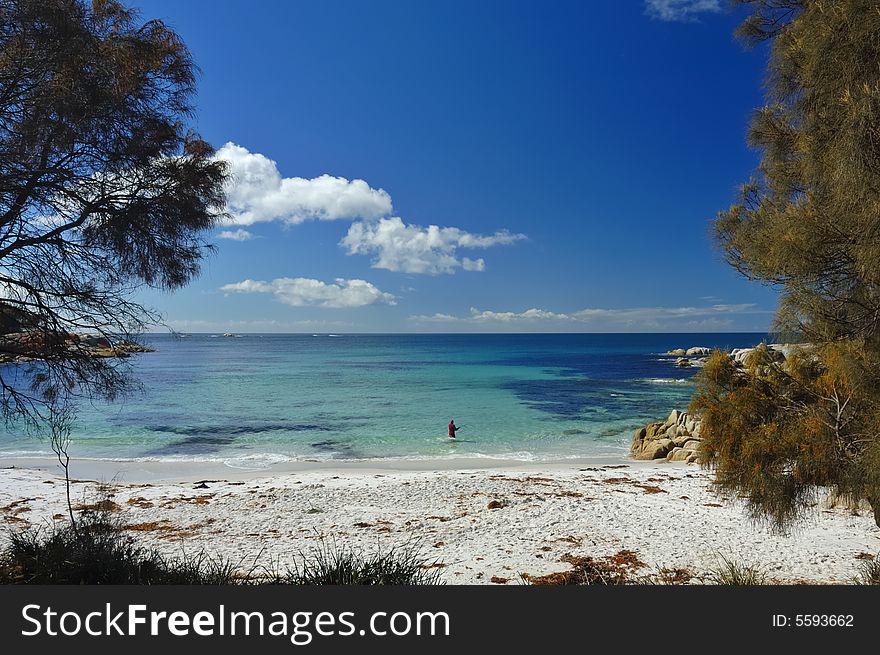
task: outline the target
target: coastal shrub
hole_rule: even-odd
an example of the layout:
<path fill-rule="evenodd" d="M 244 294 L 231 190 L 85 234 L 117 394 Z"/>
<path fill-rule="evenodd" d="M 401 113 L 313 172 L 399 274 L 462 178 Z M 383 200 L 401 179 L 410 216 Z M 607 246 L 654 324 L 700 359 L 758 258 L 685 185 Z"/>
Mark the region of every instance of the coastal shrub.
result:
<path fill-rule="evenodd" d="M 876 557 L 872 560 L 869 560 L 862 563 L 859 573 L 853 581 L 855 584 L 866 585 L 880 585 L 880 557 Z"/>
<path fill-rule="evenodd" d="M 211 556 L 204 550 L 192 555 L 171 557 L 137 543 L 126 530 L 125 524 L 107 508 L 107 503 L 97 502 L 99 509 L 82 511 L 74 525 L 68 522 L 9 533 L 7 546 L 0 553 L 0 584 L 107 584 L 140 585 L 182 584 L 193 585 L 249 585 L 272 584 L 308 585 L 439 585 L 441 564 L 423 559 L 414 544 L 366 554 L 323 542 L 312 553 L 300 555 L 291 567 L 280 573 L 278 568 L 261 565 L 258 558 L 245 569 L 230 560 Z"/>
<path fill-rule="evenodd" d="M 722 556 L 720 562 L 715 568 L 710 571 L 707 579 L 712 584 L 732 586 L 751 586 L 768 584 L 767 575 L 756 567 L 743 563 L 732 560 Z"/>
<path fill-rule="evenodd" d="M 437 562 L 430 562 L 421 557 L 416 544 L 408 544 L 369 554 L 338 546 L 335 542 L 322 541 L 311 553 L 302 553 L 283 576 L 275 576 L 275 583 L 299 585 L 395 585 L 404 586 L 440 584 L 440 573 L 442 566 Z"/>
<path fill-rule="evenodd" d="M 824 487 L 852 501 L 869 500 L 880 526 L 880 242 L 877 238 L 877 208 L 880 204 L 880 87 L 877 83 L 877 62 L 880 58 L 880 17 L 875 3 L 862 0 L 738 0 L 753 10 L 738 32 L 749 44 L 770 44 L 765 106 L 755 112 L 749 131 L 749 144 L 762 153 L 756 176 L 743 186 L 739 200 L 715 219 L 715 238 L 731 266 L 748 278 L 774 287 L 780 296 L 774 329 L 782 339 L 807 345 L 800 354 L 778 362 L 765 349 L 742 371 L 716 355 L 703 370 L 691 409 L 703 417 L 702 461 L 717 471 L 717 483 L 723 492 L 745 497 L 756 517 L 765 516 L 781 531 L 813 504 L 818 487 Z"/>
<path fill-rule="evenodd" d="M 75 525 L 68 523 L 10 533 L 8 543 L 0 556 L 0 582 L 7 584 L 118 584 L 141 585 L 164 584 L 230 584 L 238 582 L 234 567 L 227 561 L 209 557 L 205 553 L 168 559 L 155 550 L 140 546 L 125 532 L 122 523 L 108 511 L 88 511 L 81 513 Z"/>

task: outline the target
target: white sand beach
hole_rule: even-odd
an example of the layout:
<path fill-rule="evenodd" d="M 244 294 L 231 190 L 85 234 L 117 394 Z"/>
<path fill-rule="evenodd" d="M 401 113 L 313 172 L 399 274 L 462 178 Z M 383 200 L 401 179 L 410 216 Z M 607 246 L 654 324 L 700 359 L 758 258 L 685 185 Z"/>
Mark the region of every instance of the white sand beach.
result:
<path fill-rule="evenodd" d="M 880 551 L 880 532 L 870 512 L 822 503 L 790 535 L 780 536 L 750 522 L 740 501 L 715 495 L 710 488 L 711 474 L 691 464 L 582 460 L 559 463 L 448 461 L 299 463 L 280 471 L 244 472 L 213 466 L 103 462 L 74 462 L 73 474 L 92 473 L 90 480 L 78 478 L 72 487 L 76 503 L 95 500 L 97 483 L 116 477 L 111 492 L 120 516 L 136 536 L 168 553 L 207 551 L 235 560 L 246 570 L 257 557 L 283 566 L 302 551 L 308 553 L 323 540 L 368 551 L 416 542 L 424 556 L 442 568 L 442 581 L 449 584 L 519 583 L 521 574 L 540 575 L 571 568 L 559 559 L 566 555 L 600 557 L 628 549 L 647 565 L 640 574 L 673 567 L 690 570 L 698 583 L 722 557 L 758 566 L 777 582 L 847 583 L 857 573 L 861 560 Z M 46 460 L 5 460 L 0 463 L 0 522 L 13 529 L 65 520 L 64 483 L 56 467 Z"/>

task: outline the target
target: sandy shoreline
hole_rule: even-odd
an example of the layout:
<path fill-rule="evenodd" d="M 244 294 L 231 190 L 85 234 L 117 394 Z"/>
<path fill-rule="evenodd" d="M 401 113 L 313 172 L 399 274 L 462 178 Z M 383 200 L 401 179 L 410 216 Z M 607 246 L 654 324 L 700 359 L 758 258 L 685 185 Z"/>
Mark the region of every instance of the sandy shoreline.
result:
<path fill-rule="evenodd" d="M 335 459 L 307 459 L 286 461 L 260 467 L 244 468 L 227 465 L 219 461 L 131 460 L 72 458 L 70 462 L 71 477 L 105 482 L 114 480 L 128 483 L 161 482 L 187 482 L 219 477 L 231 480 L 247 480 L 263 477 L 272 477 L 291 473 L 322 472 L 329 474 L 350 473 L 377 473 L 399 471 L 420 471 L 495 470 L 499 469 L 532 471 L 536 469 L 553 470 L 580 467 L 626 464 L 632 467 L 651 467 L 657 464 L 612 456 L 574 458 L 539 462 L 491 457 L 463 456 L 437 458 Z M 57 459 L 50 457 L 0 457 L 0 469 L 18 468 L 60 473 Z"/>
<path fill-rule="evenodd" d="M 121 517 L 137 536 L 169 553 L 205 549 L 240 562 L 246 569 L 257 555 L 283 566 L 301 551 L 308 552 L 324 539 L 370 552 L 416 541 L 425 557 L 442 565 L 442 581 L 451 584 L 479 584 L 506 578 L 515 585 L 521 573 L 540 575 L 570 568 L 559 559 L 567 554 L 592 557 L 611 555 L 623 549 L 634 551 L 649 573 L 664 568 L 684 568 L 701 577 L 723 556 L 761 566 L 774 581 L 845 583 L 859 571 L 859 554 L 880 552 L 880 533 L 870 512 L 818 505 L 793 534 L 781 537 L 750 523 L 739 500 L 719 497 L 710 490 L 711 474 L 691 465 L 635 462 L 627 460 L 574 460 L 550 463 L 477 460 L 424 460 L 376 462 L 289 462 L 277 470 L 243 471 L 213 467 L 136 462 L 74 462 L 74 496 L 79 502 L 94 499 L 94 481 L 117 479 L 112 492 Z M 0 521 L 13 528 L 64 519 L 63 482 L 51 460 L 0 460 Z"/>

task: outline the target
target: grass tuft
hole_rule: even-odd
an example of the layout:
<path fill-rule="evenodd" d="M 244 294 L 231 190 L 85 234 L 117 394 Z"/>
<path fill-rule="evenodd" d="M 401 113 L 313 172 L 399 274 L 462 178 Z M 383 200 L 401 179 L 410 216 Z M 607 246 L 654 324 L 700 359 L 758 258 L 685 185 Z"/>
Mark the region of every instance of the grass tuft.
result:
<path fill-rule="evenodd" d="M 708 581 L 713 584 L 733 586 L 751 586 L 768 584 L 767 575 L 759 569 L 750 565 L 734 561 L 720 555 L 721 562 L 714 569 L 710 570 L 708 577 Z"/>
<path fill-rule="evenodd" d="M 75 530 L 69 523 L 11 533 L 8 544 L 0 556 L 0 583 L 13 584 L 118 584 L 141 585 L 166 584 L 215 585 L 232 583 L 234 579 L 234 568 L 231 563 L 202 553 L 189 557 L 168 558 L 153 550 L 138 545 L 125 533 L 123 524 L 108 511 L 92 510 L 81 513 Z"/>
<path fill-rule="evenodd" d="M 428 562 L 421 557 L 415 544 L 407 544 L 384 551 L 368 554 L 337 546 L 335 542 L 322 541 L 311 553 L 302 554 L 277 582 L 295 585 L 387 585 L 409 586 L 440 584 L 440 570 L 443 566 L 436 562 Z"/>
<path fill-rule="evenodd" d="M 271 572 L 255 563 L 244 572 L 231 561 L 209 556 L 203 551 L 195 555 L 168 557 L 154 549 L 140 546 L 126 531 L 135 528 L 146 529 L 147 525 L 127 526 L 114 513 L 113 507 L 97 505 L 81 513 L 75 528 L 68 523 L 10 533 L 8 543 L 0 554 L 0 584 L 91 584 L 155 585 L 172 584 L 199 585 L 248 585 L 271 584 L 313 585 L 439 585 L 441 563 L 423 561 L 415 547 L 406 546 L 366 555 L 324 543 L 311 554 L 301 555 L 292 568 L 283 573 Z"/>
<path fill-rule="evenodd" d="M 880 556 L 872 560 L 868 560 L 863 562 L 860 568 L 859 574 L 853 580 L 854 584 L 863 585 L 876 585 L 880 584 Z"/>

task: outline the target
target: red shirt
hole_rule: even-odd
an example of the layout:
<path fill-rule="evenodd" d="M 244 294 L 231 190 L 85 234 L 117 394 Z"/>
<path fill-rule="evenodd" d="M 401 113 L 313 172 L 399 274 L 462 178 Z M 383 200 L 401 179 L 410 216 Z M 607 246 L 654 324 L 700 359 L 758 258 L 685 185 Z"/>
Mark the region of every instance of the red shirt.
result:
<path fill-rule="evenodd" d="M 454 426 L 454 422 L 450 422 L 448 426 L 448 435 L 452 437 L 454 437 L 457 428 Z"/>

